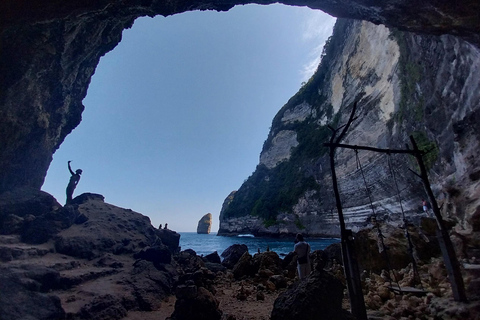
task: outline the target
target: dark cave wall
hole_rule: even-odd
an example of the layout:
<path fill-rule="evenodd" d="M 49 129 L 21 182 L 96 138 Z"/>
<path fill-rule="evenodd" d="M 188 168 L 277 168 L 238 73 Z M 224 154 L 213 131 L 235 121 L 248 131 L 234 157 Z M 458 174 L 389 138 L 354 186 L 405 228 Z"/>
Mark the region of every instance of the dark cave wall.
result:
<path fill-rule="evenodd" d="M 67 136 L 80 122 L 84 108 L 82 101 L 86 94 L 89 83 L 101 56 L 115 47 L 121 39 L 121 31 L 132 24 L 133 18 L 115 18 L 103 13 L 76 19 L 55 20 L 48 23 L 19 26 L 5 29 L 2 35 L 1 67 L 0 120 L 0 144 L 2 148 L 0 155 L 0 192 L 19 186 L 41 187 L 53 154 Z"/>
<path fill-rule="evenodd" d="M 69 1 L 51 0 L 39 2 L 34 0 L 7 0 L 0 2 L 0 193 L 20 186 L 41 187 L 53 154 L 67 136 L 81 121 L 81 114 L 84 108 L 82 101 L 86 94 L 89 83 L 101 56 L 111 50 L 120 42 L 122 30 L 130 27 L 135 19 L 140 16 L 169 15 L 191 10 L 227 10 L 238 4 L 253 3 L 237 1 L 165 1 L 137 0 Z M 283 1 L 284 4 L 303 5 L 322 10 L 336 16 L 368 20 L 375 23 L 382 23 L 411 31 L 435 34 L 451 33 L 480 46 L 480 2 L 468 1 L 456 6 L 447 2 L 425 1 L 408 6 L 398 1 L 384 1 L 380 4 L 371 5 L 369 1 Z M 269 4 L 275 1 L 259 1 L 260 4 Z"/>

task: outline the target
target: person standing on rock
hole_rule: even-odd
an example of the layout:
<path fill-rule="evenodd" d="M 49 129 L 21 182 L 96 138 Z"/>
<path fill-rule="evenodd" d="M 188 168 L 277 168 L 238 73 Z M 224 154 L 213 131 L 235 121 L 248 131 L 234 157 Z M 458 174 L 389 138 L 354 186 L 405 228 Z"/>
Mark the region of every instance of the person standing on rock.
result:
<path fill-rule="evenodd" d="M 297 255 L 297 269 L 299 278 L 302 279 L 309 275 L 311 271 L 310 261 L 309 256 L 311 249 L 309 243 L 305 242 L 302 234 L 297 234 L 295 240 L 294 251 Z"/>
<path fill-rule="evenodd" d="M 77 169 L 74 173 L 70 165 L 71 161 L 68 161 L 68 168 L 71 174 L 71 176 L 68 185 L 66 189 L 66 204 L 69 204 L 72 200 L 73 193 L 80 179 L 81 173 L 82 175 L 82 169 Z"/>

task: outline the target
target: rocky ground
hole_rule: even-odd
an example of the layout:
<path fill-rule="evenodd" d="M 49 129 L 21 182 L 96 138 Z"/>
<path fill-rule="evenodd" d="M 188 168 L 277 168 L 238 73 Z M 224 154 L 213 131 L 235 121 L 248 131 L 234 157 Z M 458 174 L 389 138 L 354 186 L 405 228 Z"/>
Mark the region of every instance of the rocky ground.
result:
<path fill-rule="evenodd" d="M 296 256 L 288 255 L 282 259 L 274 252 L 265 252 L 251 256 L 244 245 L 234 245 L 219 256 L 216 252 L 201 258 L 192 250 L 178 251 L 179 236 L 175 231 L 155 229 L 146 216 L 105 203 L 100 195 L 86 194 L 76 198 L 72 206 L 62 207 L 49 195 L 35 191 L 0 196 L 0 312 L 2 320 L 19 319 L 126 319 L 134 320 L 165 319 L 179 320 L 186 319 L 230 320 L 252 319 L 351 319 L 343 274 L 338 246 L 332 246 L 323 251 L 314 251 L 311 256 L 314 272 L 305 280 L 299 281 L 295 275 Z M 387 273 L 378 252 L 378 244 L 372 229 L 357 234 L 359 258 L 365 302 L 369 319 L 480 319 L 480 269 L 477 261 L 468 255 L 460 256 L 469 303 L 454 302 L 442 260 L 429 233 L 427 224 L 420 233 L 414 226 L 408 226 L 416 243 L 415 254 L 418 259 L 418 276 L 414 273 L 401 236 L 394 229 L 384 228 L 393 270 Z M 424 288 L 425 294 L 397 294 L 388 289 L 392 286 Z"/>

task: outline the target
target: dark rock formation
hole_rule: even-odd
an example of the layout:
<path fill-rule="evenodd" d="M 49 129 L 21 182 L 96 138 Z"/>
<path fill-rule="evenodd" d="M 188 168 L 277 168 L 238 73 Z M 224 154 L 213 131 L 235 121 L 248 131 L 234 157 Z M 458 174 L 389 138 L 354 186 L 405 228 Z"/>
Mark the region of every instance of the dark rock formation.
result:
<path fill-rule="evenodd" d="M 180 269 L 172 258 L 174 252 L 178 252 L 178 236 L 174 231 L 166 230 L 161 234 L 152 226 L 148 218 L 131 210 L 119 208 L 105 203 L 102 195 L 84 194 L 74 199 L 72 204 L 61 208 L 52 197 L 42 192 L 21 191 L 14 202 L 16 210 L 8 206 L 11 193 L 3 193 L 1 202 L 8 214 L 19 217 L 20 221 L 18 232 L 0 235 L 0 310 L 2 320 L 19 319 L 61 319 L 65 318 L 104 319 L 119 319 L 125 317 L 129 310 L 150 311 L 160 308 L 162 299 L 172 293 Z M 164 239 L 176 239 L 177 246 L 170 251 L 168 246 L 162 243 Z M 10 220 L 3 220 L 0 229 L 4 229 Z"/>
<path fill-rule="evenodd" d="M 0 313 L 3 320 L 24 319 L 64 319 L 65 312 L 61 305 L 60 299 L 56 295 L 47 294 L 45 290 L 41 291 L 36 281 L 18 272 L 2 268 L 0 275 Z"/>
<path fill-rule="evenodd" d="M 355 319 L 352 315 L 342 309 L 343 289 L 343 285 L 335 278 L 326 272 L 320 271 L 316 271 L 304 280 L 296 282 L 293 286 L 279 296 L 275 302 L 271 317 L 272 320 L 295 319 L 318 320 L 322 319 L 334 320 Z"/>
<path fill-rule="evenodd" d="M 199 220 L 197 228 L 197 234 L 209 234 L 211 229 L 212 221 L 212 215 L 211 213 L 207 213 Z"/>
<path fill-rule="evenodd" d="M 175 304 L 175 310 L 171 317 L 173 320 L 189 320 L 193 319 L 204 320 L 217 320 L 221 319 L 222 313 L 218 308 L 218 302 L 212 294 L 206 289 L 202 287 L 198 287 L 196 291 L 192 289 L 190 294 L 177 295 L 177 300 Z M 195 286 L 189 288 L 195 288 Z"/>
<path fill-rule="evenodd" d="M 397 269 L 405 268 L 408 264 L 412 262 L 412 257 L 407 239 L 404 230 L 399 228 L 395 228 L 385 225 L 382 229 L 383 240 L 386 252 L 383 249 L 376 229 L 366 229 L 358 232 L 355 236 L 356 252 L 360 270 L 370 270 L 379 273 L 384 269 L 387 270 L 390 268 Z M 424 263 L 428 262 L 430 258 L 440 256 L 440 248 L 436 237 L 428 237 L 419 229 L 409 225 L 409 234 L 413 248 L 413 254 L 417 262 Z M 341 263 L 342 259 L 336 260 Z"/>
<path fill-rule="evenodd" d="M 55 238 L 55 248 L 57 252 L 77 257 L 90 259 L 99 257 L 106 253 L 112 253 L 116 254 L 127 253 L 134 253 L 154 243 L 157 238 L 155 229 L 151 226 L 149 218 L 134 212 L 129 209 L 116 208 L 103 202 L 103 197 L 90 195 L 76 197 L 73 202 L 78 206 L 77 210 L 85 215 L 89 220 L 81 224 L 76 224 L 67 229 L 60 232 Z"/>
<path fill-rule="evenodd" d="M 174 231 L 167 229 L 155 229 L 155 234 L 160 238 L 162 243 L 167 246 L 172 253 L 178 253 L 180 250 L 179 244 L 180 240 L 180 234 Z"/>
<path fill-rule="evenodd" d="M 257 270 L 267 269 L 271 271 L 275 274 L 281 274 L 283 269 L 282 268 L 282 261 L 276 252 L 270 251 L 266 252 L 263 252 L 258 254 L 254 254 L 252 262 L 256 271 Z"/>
<path fill-rule="evenodd" d="M 219 256 L 217 251 L 214 252 L 205 256 L 204 259 L 206 261 L 214 263 L 221 263 L 221 261 L 220 256 Z"/>
<path fill-rule="evenodd" d="M 205 267 L 205 263 L 202 259 L 201 257 L 197 256 L 195 251 L 191 249 L 187 249 L 187 250 L 182 251 L 177 255 L 176 259 L 178 263 L 182 265 L 184 270 L 188 273 L 192 273 L 199 269 L 203 267 Z"/>
<path fill-rule="evenodd" d="M 248 247 L 244 244 L 234 244 L 229 247 L 224 251 L 223 251 L 221 255 L 224 259 L 223 258 L 222 264 L 226 267 L 230 269 L 232 269 L 235 265 L 240 259 L 244 253 L 248 252 Z"/>
<path fill-rule="evenodd" d="M 235 278 L 236 280 L 240 279 L 245 276 L 254 276 L 258 270 L 258 268 L 256 271 L 252 264 L 252 256 L 247 252 L 245 252 L 234 266 L 232 271 Z"/>
<path fill-rule="evenodd" d="M 4 193 L 0 195 L 0 234 L 12 234 L 19 233 L 23 227 L 24 224 L 35 219 L 40 216 L 45 215 L 62 207 L 51 195 L 33 188 L 19 188 Z"/>
<path fill-rule="evenodd" d="M 218 272 L 224 272 L 226 271 L 226 267 L 221 264 L 221 259 L 216 250 L 215 252 L 214 252 L 203 257 L 202 258 L 205 264 L 205 267 L 211 271 L 215 273 Z"/>
<path fill-rule="evenodd" d="M 223 312 L 219 310 L 219 302 L 215 299 L 214 295 L 216 291 L 213 285 L 213 281 L 216 277 L 215 273 L 206 268 L 203 265 L 188 263 L 188 271 L 179 277 L 175 293 L 177 299 L 175 305 L 175 309 L 170 319 L 180 320 L 197 319 L 220 319 Z M 182 252 L 184 261 L 200 259 L 193 250 L 187 250 Z"/>

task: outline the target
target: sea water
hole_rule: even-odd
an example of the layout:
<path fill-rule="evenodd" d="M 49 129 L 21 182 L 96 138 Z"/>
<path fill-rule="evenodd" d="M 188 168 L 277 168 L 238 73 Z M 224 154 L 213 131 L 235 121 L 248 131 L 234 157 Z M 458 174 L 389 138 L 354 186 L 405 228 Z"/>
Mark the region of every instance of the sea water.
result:
<path fill-rule="evenodd" d="M 243 244 L 247 245 L 250 254 L 257 253 L 259 249 L 262 252 L 267 251 L 267 247 L 271 251 L 273 251 L 280 255 L 285 255 L 292 251 L 293 251 L 294 242 L 294 238 L 277 238 L 255 237 L 251 235 L 244 235 L 231 237 L 217 236 L 216 233 L 204 234 L 198 234 L 194 232 L 180 232 L 180 242 L 181 250 L 192 249 L 199 255 L 206 255 L 216 251 L 219 255 L 230 246 L 234 244 Z M 307 238 L 305 239 L 310 245 L 312 251 L 317 250 L 322 250 L 331 244 L 339 242 L 341 239 L 333 238 Z"/>

